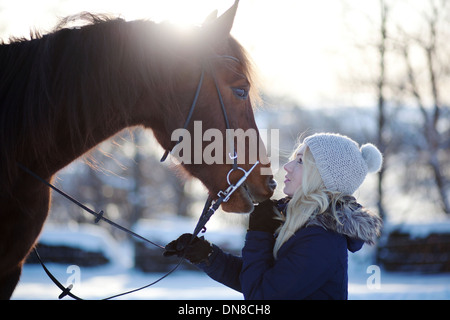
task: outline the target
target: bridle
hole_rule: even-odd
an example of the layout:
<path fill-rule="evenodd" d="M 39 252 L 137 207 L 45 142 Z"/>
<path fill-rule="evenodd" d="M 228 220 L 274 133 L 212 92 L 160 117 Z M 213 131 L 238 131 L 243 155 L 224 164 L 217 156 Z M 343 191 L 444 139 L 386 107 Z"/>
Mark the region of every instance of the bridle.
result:
<path fill-rule="evenodd" d="M 219 197 L 215 200 L 209 195 L 202 213 L 193 234 L 193 238 L 195 238 L 205 225 L 210 218 L 219 207 L 222 202 L 227 202 L 232 194 L 243 184 L 249 175 L 259 163 L 258 161 L 247 171 L 237 165 L 237 154 L 235 150 L 233 154 L 228 155 L 233 162 L 232 169 L 228 172 L 227 177 L 228 189 L 219 191 L 217 195 Z M 186 129 L 191 121 L 201 90 L 205 73 L 205 65 L 202 65 L 202 70 L 193 101 L 184 124 L 184 129 Z M 213 69 L 211 67 L 211 72 L 224 118 L 226 129 L 231 129 L 223 98 Z M 238 182 L 233 185 L 230 181 L 230 176 L 232 172 L 238 170 L 242 171 L 245 173 Z M 183 140 L 181 136 L 171 150 L 166 150 L 160 161 L 160 162 L 164 162 L 173 149 Z M 241 64 L 240 60 L 232 56 L 224 55 L 218 55 L 211 59 L 229 59 Z"/>
<path fill-rule="evenodd" d="M 189 110 L 188 115 L 185 121 L 183 129 L 186 129 L 191 121 L 200 93 L 203 83 L 206 68 L 204 64 L 202 66 L 202 70 L 198 84 L 195 93 L 193 101 Z M 220 89 L 218 84 L 217 79 L 211 67 L 211 72 L 218 95 L 218 97 L 224 118 L 226 129 L 231 129 L 229 122 L 228 117 Z M 166 150 L 160 161 L 160 162 L 164 162 L 173 149 L 183 140 L 181 136 L 171 150 Z M 233 60 L 234 61 L 240 63 L 240 60 L 232 56 L 222 55 L 214 57 L 217 59 L 220 58 Z M 233 164 L 233 168 L 237 170 L 237 157 L 235 156 L 233 157 L 229 156 L 234 160 Z"/>
<path fill-rule="evenodd" d="M 231 196 L 245 181 L 259 163 L 258 161 L 247 171 L 237 165 L 237 155 L 235 150 L 233 155 L 229 153 L 229 157 L 233 160 L 233 167 L 228 173 L 226 178 L 228 185 L 227 189 L 219 191 L 215 200 L 210 194 L 206 201 L 202 212 L 192 235 L 191 242 L 195 239 L 200 232 L 206 232 L 205 226 L 211 217 L 223 202 L 227 202 Z M 77 200 L 44 179 L 22 164 L 18 163 L 18 165 L 22 170 L 61 195 L 95 217 L 94 223 L 98 223 L 104 221 L 112 226 L 125 232 L 137 239 L 148 243 L 161 249 L 165 249 L 165 247 L 154 242 L 120 225 L 105 217 L 103 210 L 97 212 L 87 207 Z M 65 287 L 61 284 L 45 265 L 36 248 L 34 248 L 34 252 L 38 260 L 46 273 L 49 277 L 62 291 L 58 298 L 61 299 L 67 295 L 76 300 L 84 300 L 71 292 L 73 285 Z M 205 66 L 203 65 L 202 70 L 193 101 L 184 124 L 184 129 L 186 129 L 191 121 L 200 93 L 203 83 L 205 72 Z M 172 273 L 180 266 L 184 259 L 184 254 L 175 266 L 171 270 L 155 281 L 142 287 L 105 298 L 104 300 L 112 299 L 139 291 L 154 285 L 168 276 Z M 220 104 L 224 117 L 226 129 L 231 129 L 220 89 L 214 72 L 211 68 L 211 72 L 217 92 Z M 230 176 L 232 172 L 237 170 L 242 171 L 244 175 L 233 185 L 230 181 Z M 183 140 L 181 136 L 172 149 L 172 150 L 166 150 L 160 161 L 164 162 L 173 149 L 178 144 Z M 230 56 L 217 56 L 213 58 L 231 59 L 240 63 L 237 58 Z"/>

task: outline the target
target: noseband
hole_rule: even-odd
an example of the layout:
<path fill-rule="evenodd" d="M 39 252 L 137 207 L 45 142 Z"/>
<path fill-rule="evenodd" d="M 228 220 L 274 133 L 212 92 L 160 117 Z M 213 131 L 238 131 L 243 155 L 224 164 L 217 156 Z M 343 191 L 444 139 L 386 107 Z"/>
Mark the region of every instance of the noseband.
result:
<path fill-rule="evenodd" d="M 226 177 L 228 185 L 227 189 L 219 191 L 215 200 L 209 195 L 202 213 L 199 219 L 192 236 L 191 243 L 201 231 L 206 232 L 205 226 L 211 217 L 223 202 L 227 202 L 231 196 L 245 181 L 259 163 L 258 161 L 247 171 L 237 165 L 237 155 L 235 150 L 234 155 L 229 154 L 229 158 L 233 160 L 233 167 L 228 173 Z M 22 164 L 18 163 L 19 168 L 36 179 L 61 195 L 95 217 L 95 222 L 104 221 L 140 240 L 151 244 L 159 248 L 164 249 L 164 247 L 151 241 L 116 223 L 105 217 L 103 209 L 97 213 L 50 183 Z M 59 297 L 61 300 L 65 295 L 77 300 L 82 300 L 81 298 L 70 292 L 73 286 L 64 287 L 56 278 L 45 265 L 38 253 L 37 249 L 34 248 L 35 255 L 46 273 L 49 277 L 62 291 Z M 203 83 L 205 71 L 205 65 L 202 70 L 193 101 L 184 124 L 184 129 L 187 129 L 193 115 L 200 93 Z M 168 276 L 177 269 L 184 259 L 184 255 L 175 267 L 160 278 L 149 284 L 139 288 L 112 296 L 104 299 L 107 300 L 142 290 L 151 286 L 157 283 Z M 220 89 L 215 75 L 213 70 L 211 70 L 212 75 L 225 121 L 226 129 L 231 129 Z M 237 183 L 233 184 L 230 181 L 230 176 L 232 172 L 237 170 L 243 171 L 243 175 Z M 182 141 L 182 137 L 179 139 L 171 150 L 166 150 L 160 161 L 164 162 L 175 146 Z M 230 59 L 240 63 L 237 58 L 230 56 L 217 56 L 216 58 Z"/>

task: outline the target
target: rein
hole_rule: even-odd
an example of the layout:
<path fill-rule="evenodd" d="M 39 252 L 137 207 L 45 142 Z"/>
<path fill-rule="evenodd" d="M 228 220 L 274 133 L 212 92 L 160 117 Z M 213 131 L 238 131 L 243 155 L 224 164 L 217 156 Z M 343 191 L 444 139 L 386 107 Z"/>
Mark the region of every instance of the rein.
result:
<path fill-rule="evenodd" d="M 219 191 L 215 201 L 211 195 L 208 196 L 202 212 L 192 235 L 191 243 L 199 233 L 206 231 L 206 224 L 223 202 L 227 202 L 231 196 L 245 181 L 259 163 L 258 161 L 247 171 L 237 165 L 237 155 L 235 150 L 234 155 L 229 154 L 229 158 L 233 160 L 233 166 L 227 175 L 227 181 L 228 185 L 227 189 Z M 44 179 L 22 164 L 18 163 L 18 165 L 22 170 L 50 188 L 95 217 L 94 223 L 96 224 L 101 221 L 105 221 L 112 226 L 127 233 L 138 240 L 146 242 L 161 249 L 165 249 L 165 247 L 154 242 L 120 225 L 105 217 L 103 210 L 97 212 L 87 207 L 77 200 Z M 73 287 L 72 283 L 66 287 L 61 284 L 45 265 L 36 248 L 33 248 L 34 252 L 38 260 L 46 273 L 56 286 L 63 291 L 58 298 L 61 299 L 66 296 L 68 296 L 76 300 L 84 300 L 70 292 Z M 160 278 L 149 284 L 139 288 L 108 297 L 102 300 L 108 300 L 136 292 L 152 286 L 165 278 L 175 271 L 180 266 L 184 259 L 184 254 L 175 266 Z M 195 109 L 204 79 L 205 68 L 203 65 L 202 71 L 191 107 L 184 125 L 185 130 L 190 122 Z M 212 75 L 218 96 L 227 129 L 230 129 L 229 121 L 224 103 L 216 77 L 212 70 Z M 243 171 L 243 176 L 234 185 L 230 181 L 230 174 L 237 170 Z M 160 162 L 164 162 L 172 150 L 166 150 Z M 218 56 L 218 58 L 225 58 L 240 62 L 237 58 L 230 56 Z M 182 136 L 173 148 L 182 141 Z"/>

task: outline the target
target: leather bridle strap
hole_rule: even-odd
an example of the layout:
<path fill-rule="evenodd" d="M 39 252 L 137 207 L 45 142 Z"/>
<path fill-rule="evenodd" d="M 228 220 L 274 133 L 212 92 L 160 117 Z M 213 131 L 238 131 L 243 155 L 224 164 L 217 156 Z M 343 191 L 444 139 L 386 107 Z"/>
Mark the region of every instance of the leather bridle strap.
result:
<path fill-rule="evenodd" d="M 190 122 L 200 93 L 203 82 L 204 76 L 204 67 L 202 67 L 202 71 L 201 74 L 200 79 L 197 86 L 196 92 L 187 117 L 183 128 L 186 129 Z M 171 151 L 172 150 L 166 150 L 164 154 L 160 160 L 160 162 L 164 162 L 167 158 Z M 182 141 L 182 136 L 181 136 L 174 146 L 173 145 L 172 149 Z"/>
<path fill-rule="evenodd" d="M 33 248 L 34 253 L 42 267 L 47 275 L 53 282 L 62 292 L 58 297 L 60 299 L 64 298 L 65 296 L 69 296 L 74 299 L 77 300 L 84 300 L 69 291 L 73 288 L 73 284 L 71 284 L 67 287 L 64 287 L 57 279 L 48 269 L 42 260 L 36 248 Z"/>
<path fill-rule="evenodd" d="M 123 231 L 138 239 L 153 245 L 161 249 L 164 249 L 164 246 L 158 244 L 130 230 L 120 225 L 105 217 L 103 210 L 98 213 L 84 205 L 80 202 L 63 191 L 47 181 L 23 165 L 18 162 L 18 166 L 27 173 L 32 176 L 39 181 L 55 191 L 67 199 L 95 217 L 95 221 L 96 225 L 101 220 L 106 222 L 114 227 Z"/>
<path fill-rule="evenodd" d="M 200 93 L 203 83 L 205 71 L 205 67 L 203 64 L 200 79 L 198 83 L 195 95 L 184 124 L 183 128 L 186 129 L 191 121 Z M 221 108 L 224 118 L 226 129 L 231 129 L 228 117 L 225 106 L 220 89 L 216 75 L 211 67 L 211 73 L 213 78 L 217 93 Z M 183 140 L 181 136 L 174 146 L 170 150 L 166 150 L 164 154 L 160 160 L 160 162 L 164 162 L 173 149 Z M 240 63 L 239 59 L 231 56 L 224 55 L 222 56 L 216 56 L 216 58 L 230 59 L 239 63 Z M 237 162 L 237 157 L 236 153 L 232 156 L 229 157 L 233 160 L 233 168 L 235 171 L 238 167 Z"/>

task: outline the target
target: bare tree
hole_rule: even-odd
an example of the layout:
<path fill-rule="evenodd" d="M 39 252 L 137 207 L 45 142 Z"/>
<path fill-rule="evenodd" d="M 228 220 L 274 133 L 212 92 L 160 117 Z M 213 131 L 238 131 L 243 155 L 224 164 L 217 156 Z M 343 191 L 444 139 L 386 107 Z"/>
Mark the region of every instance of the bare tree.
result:
<path fill-rule="evenodd" d="M 439 204 L 443 213 L 450 214 L 450 184 L 449 176 L 450 158 L 449 137 L 450 127 L 449 114 L 450 94 L 446 89 L 450 84 L 450 68 L 448 62 L 450 51 L 450 2 L 443 0 L 432 0 L 425 2 L 411 2 L 407 0 L 378 0 L 379 14 L 373 15 L 373 6 L 370 12 L 351 1 L 342 0 L 344 11 L 348 18 L 354 13 L 365 18 L 366 25 L 356 26 L 348 19 L 350 35 L 354 35 L 355 48 L 360 50 L 360 56 L 365 62 L 365 68 L 349 69 L 351 76 L 346 83 L 359 85 L 358 91 L 369 89 L 376 99 L 376 143 L 385 156 L 385 165 L 394 157 L 406 160 L 413 167 L 406 169 L 410 174 L 403 177 L 404 182 L 410 190 L 424 186 L 433 193 L 433 201 Z M 377 202 L 380 215 L 385 216 L 383 202 L 384 192 L 383 181 L 390 167 L 384 166 L 378 177 Z M 413 123 L 395 118 L 405 110 L 410 110 L 416 105 L 421 123 Z M 405 20 L 405 11 L 409 13 Z"/>
<path fill-rule="evenodd" d="M 425 36 L 421 37 L 413 35 L 408 35 L 403 31 L 403 39 L 401 42 L 401 53 L 406 67 L 409 91 L 416 103 L 419 109 L 423 119 L 423 128 L 422 133 L 427 144 L 422 147 L 427 155 L 427 164 L 430 168 L 433 174 L 434 182 L 438 192 L 443 212 L 450 215 L 450 203 L 448 193 L 448 184 L 447 179 L 442 168 L 442 164 L 439 156 L 444 145 L 445 138 L 438 128 L 443 114 L 442 110 L 443 106 L 440 95 L 442 71 L 446 69 L 442 67 L 438 52 L 441 48 L 438 39 L 440 33 L 438 26 L 444 16 L 444 14 L 449 8 L 446 1 L 429 1 L 430 11 L 421 13 L 425 21 L 426 29 Z M 424 68 L 427 78 L 423 85 L 429 87 L 431 106 L 427 106 L 425 100 L 424 95 L 421 91 L 416 71 L 411 60 L 410 53 L 412 45 L 419 47 L 423 54 L 425 63 Z"/>
<path fill-rule="evenodd" d="M 380 42 L 378 46 L 379 60 L 379 73 L 377 83 L 378 104 L 377 109 L 378 109 L 377 134 L 377 144 L 381 152 L 386 155 L 386 144 L 383 133 L 384 133 L 386 121 L 385 117 L 385 97 L 384 92 L 386 84 L 386 49 L 388 36 L 387 31 L 387 19 L 388 21 L 389 8 L 385 0 L 379 0 L 380 10 Z M 378 174 L 378 182 L 377 189 L 378 195 L 377 204 L 380 216 L 384 219 L 385 213 L 383 205 L 383 188 L 382 186 L 385 169 L 384 166 Z"/>

